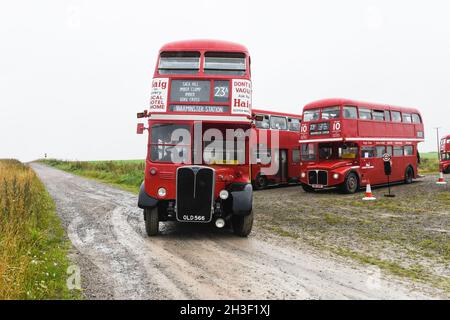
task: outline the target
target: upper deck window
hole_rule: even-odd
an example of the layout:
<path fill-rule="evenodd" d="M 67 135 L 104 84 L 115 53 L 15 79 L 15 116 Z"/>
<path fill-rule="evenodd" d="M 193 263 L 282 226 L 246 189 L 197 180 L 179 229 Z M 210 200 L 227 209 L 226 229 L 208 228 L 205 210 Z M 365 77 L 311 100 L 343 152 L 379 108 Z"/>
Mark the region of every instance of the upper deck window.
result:
<path fill-rule="evenodd" d="M 205 53 L 204 70 L 204 74 L 225 75 L 237 75 L 241 76 L 245 75 L 246 71 L 246 57 L 244 53 L 234 53 L 212 52 Z"/>
<path fill-rule="evenodd" d="M 313 110 L 308 110 L 304 111 L 303 120 L 304 122 L 315 121 L 320 119 L 320 109 L 311 109 Z"/>
<path fill-rule="evenodd" d="M 334 106 L 336 107 L 328 107 L 323 109 L 322 112 L 322 118 L 323 120 L 336 119 L 340 117 L 340 107 L 338 106 Z"/>
<path fill-rule="evenodd" d="M 372 114 L 373 118 L 373 120 L 382 121 L 386 120 L 385 119 L 385 114 L 383 110 L 373 110 Z"/>
<path fill-rule="evenodd" d="M 197 74 L 200 68 L 200 52 L 162 52 L 160 57 L 158 69 L 159 74 Z"/>
<path fill-rule="evenodd" d="M 421 120 L 419 115 L 417 114 L 412 114 L 412 122 L 415 123 L 421 123 Z"/>
<path fill-rule="evenodd" d="M 371 120 L 372 118 L 372 111 L 370 109 L 360 108 L 359 111 L 359 118 L 365 120 Z"/>
<path fill-rule="evenodd" d="M 400 112 L 396 111 L 391 111 L 391 117 L 393 122 L 401 122 L 401 116 Z"/>
<path fill-rule="evenodd" d="M 357 109 L 356 107 L 352 106 L 344 106 L 343 109 L 343 117 L 347 119 L 356 119 L 358 118 Z"/>
<path fill-rule="evenodd" d="M 296 118 L 288 118 L 289 128 L 290 131 L 300 131 L 300 120 Z"/>
<path fill-rule="evenodd" d="M 412 118 L 411 114 L 407 113 L 403 113 L 402 116 L 403 122 L 408 123 L 412 123 Z"/>
<path fill-rule="evenodd" d="M 269 117 L 268 115 L 257 115 L 257 119 L 255 120 L 255 124 L 257 128 L 262 129 L 268 129 L 270 128 L 270 124 Z"/>
<path fill-rule="evenodd" d="M 287 120 L 285 117 L 277 116 L 271 116 L 270 119 L 271 129 L 286 130 L 287 130 Z"/>

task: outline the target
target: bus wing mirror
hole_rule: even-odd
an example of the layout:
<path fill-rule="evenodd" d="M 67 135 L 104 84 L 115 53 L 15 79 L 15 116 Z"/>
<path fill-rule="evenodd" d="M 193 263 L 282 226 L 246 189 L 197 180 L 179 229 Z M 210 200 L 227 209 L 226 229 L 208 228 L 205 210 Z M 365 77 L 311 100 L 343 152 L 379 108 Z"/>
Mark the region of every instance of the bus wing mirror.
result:
<path fill-rule="evenodd" d="M 148 117 L 148 113 L 146 109 L 144 112 L 141 112 L 137 113 L 137 118 L 139 119 Z"/>
<path fill-rule="evenodd" d="M 139 123 L 138 122 L 137 127 L 136 133 L 139 134 L 143 134 L 144 130 L 146 129 L 143 123 Z"/>

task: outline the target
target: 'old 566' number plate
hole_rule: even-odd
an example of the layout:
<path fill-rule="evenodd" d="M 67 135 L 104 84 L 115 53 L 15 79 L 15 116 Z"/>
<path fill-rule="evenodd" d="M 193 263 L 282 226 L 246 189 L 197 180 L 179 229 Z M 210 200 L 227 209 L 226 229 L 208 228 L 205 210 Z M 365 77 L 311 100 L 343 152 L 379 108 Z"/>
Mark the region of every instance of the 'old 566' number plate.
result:
<path fill-rule="evenodd" d="M 205 221 L 205 216 L 195 215 L 183 215 L 182 217 L 184 221 Z"/>

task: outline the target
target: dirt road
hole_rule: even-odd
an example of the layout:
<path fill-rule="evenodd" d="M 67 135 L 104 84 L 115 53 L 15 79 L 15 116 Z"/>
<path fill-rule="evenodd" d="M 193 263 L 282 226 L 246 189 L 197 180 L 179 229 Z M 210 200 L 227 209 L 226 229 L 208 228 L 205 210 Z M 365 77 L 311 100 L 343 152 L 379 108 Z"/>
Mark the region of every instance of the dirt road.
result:
<path fill-rule="evenodd" d="M 93 181 L 38 164 L 31 164 L 56 202 L 58 213 L 73 245 L 71 259 L 81 268 L 82 284 L 86 298 L 91 299 L 254 299 L 381 299 L 426 298 L 420 290 L 410 284 L 379 275 L 376 270 L 334 259 L 313 250 L 292 244 L 288 240 L 269 236 L 265 230 L 256 227 L 248 239 L 234 237 L 229 230 L 220 230 L 204 225 L 185 225 L 165 222 L 161 236 L 149 239 L 145 234 L 142 213 L 136 206 L 136 195 Z"/>

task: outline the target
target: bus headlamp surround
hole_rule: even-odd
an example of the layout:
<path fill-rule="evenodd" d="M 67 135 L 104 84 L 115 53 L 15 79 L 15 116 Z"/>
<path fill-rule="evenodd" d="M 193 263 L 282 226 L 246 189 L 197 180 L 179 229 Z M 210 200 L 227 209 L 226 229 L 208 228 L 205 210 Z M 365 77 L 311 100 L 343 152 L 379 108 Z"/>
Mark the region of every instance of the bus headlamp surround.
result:
<path fill-rule="evenodd" d="M 219 192 L 219 196 L 222 200 L 226 200 L 229 196 L 229 192 L 226 190 L 222 190 Z"/>
<path fill-rule="evenodd" d="M 162 187 L 158 189 L 158 196 L 162 198 L 164 198 L 166 195 L 166 189 Z"/>

